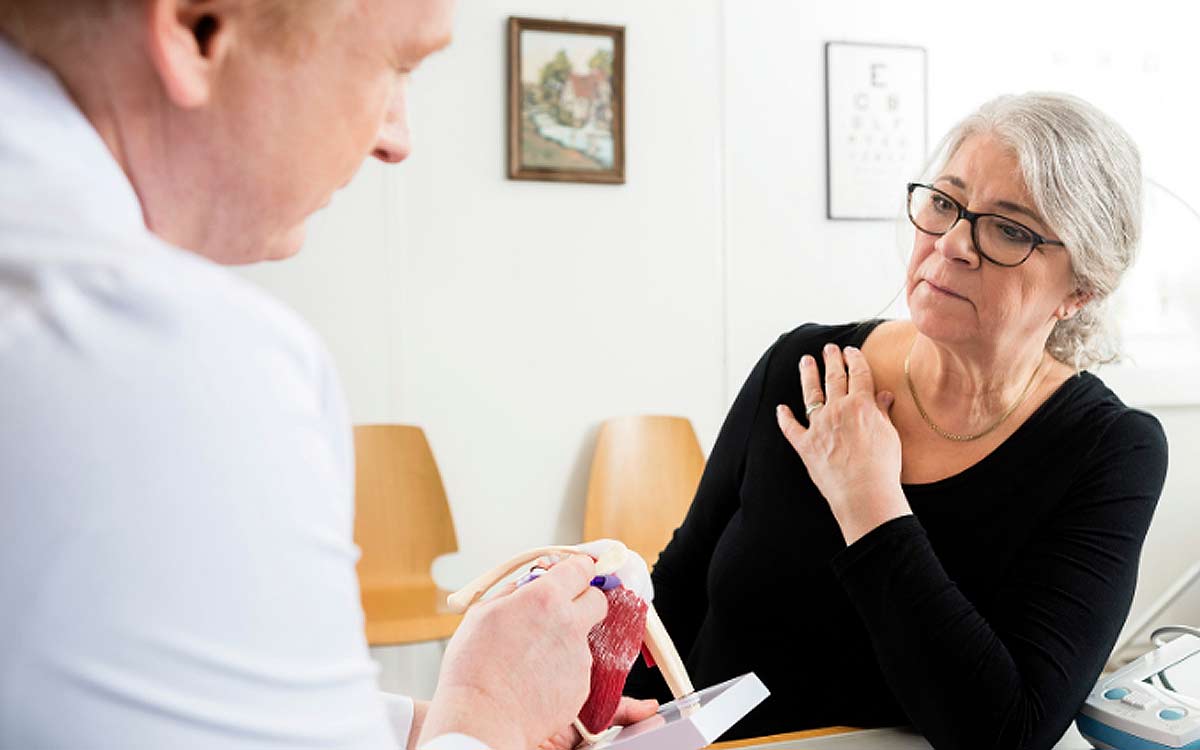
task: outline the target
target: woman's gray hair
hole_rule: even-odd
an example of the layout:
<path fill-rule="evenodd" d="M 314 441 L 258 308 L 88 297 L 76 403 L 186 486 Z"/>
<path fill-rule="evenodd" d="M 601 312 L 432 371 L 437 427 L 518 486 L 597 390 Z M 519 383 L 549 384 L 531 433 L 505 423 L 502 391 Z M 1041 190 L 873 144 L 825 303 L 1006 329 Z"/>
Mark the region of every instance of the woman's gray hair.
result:
<path fill-rule="evenodd" d="M 1134 260 L 1141 233 L 1142 183 L 1139 151 L 1131 138 L 1117 123 L 1089 103 L 1072 96 L 1055 93 L 1032 93 L 994 98 L 956 125 L 940 144 L 932 162 L 935 175 L 970 136 L 989 133 L 1015 151 L 1026 184 L 1038 210 L 1052 230 L 1066 245 L 1078 290 L 1091 296 L 1074 317 L 1057 322 L 1045 344 L 1052 357 L 1079 370 L 1119 358 L 1118 338 L 1108 314 L 1108 299 Z"/>

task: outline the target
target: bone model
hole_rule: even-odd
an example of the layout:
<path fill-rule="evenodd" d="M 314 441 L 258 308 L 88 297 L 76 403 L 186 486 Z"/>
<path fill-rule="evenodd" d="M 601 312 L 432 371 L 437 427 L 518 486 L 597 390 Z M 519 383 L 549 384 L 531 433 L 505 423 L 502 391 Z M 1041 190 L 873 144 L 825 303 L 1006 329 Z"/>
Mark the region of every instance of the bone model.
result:
<path fill-rule="evenodd" d="M 547 546 L 526 551 L 493 568 L 448 597 L 447 604 L 453 611 L 462 612 L 480 600 L 488 590 L 504 579 L 531 563 L 556 556 L 584 555 L 595 561 L 595 576 L 615 576 L 622 585 L 604 590 L 609 602 L 609 611 L 604 621 L 596 625 L 588 636 L 593 654 L 592 690 L 575 724 L 586 742 L 598 743 L 620 731 L 618 726 L 609 729 L 629 671 L 642 647 L 661 671 L 674 698 L 678 700 L 695 692 L 681 658 L 652 604 L 653 592 L 646 564 L 640 556 L 616 540 L 601 540 L 579 546 Z"/>

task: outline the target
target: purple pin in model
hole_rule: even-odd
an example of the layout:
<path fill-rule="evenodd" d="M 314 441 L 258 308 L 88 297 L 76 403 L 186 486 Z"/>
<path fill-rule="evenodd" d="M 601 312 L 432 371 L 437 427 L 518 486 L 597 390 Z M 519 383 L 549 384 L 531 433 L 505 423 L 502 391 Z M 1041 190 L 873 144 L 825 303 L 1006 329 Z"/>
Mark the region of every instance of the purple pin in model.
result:
<path fill-rule="evenodd" d="M 598 588 L 604 591 L 608 591 L 620 587 L 622 584 L 619 578 L 614 575 L 611 574 L 607 575 L 600 575 L 596 576 L 591 580 L 590 585 Z"/>

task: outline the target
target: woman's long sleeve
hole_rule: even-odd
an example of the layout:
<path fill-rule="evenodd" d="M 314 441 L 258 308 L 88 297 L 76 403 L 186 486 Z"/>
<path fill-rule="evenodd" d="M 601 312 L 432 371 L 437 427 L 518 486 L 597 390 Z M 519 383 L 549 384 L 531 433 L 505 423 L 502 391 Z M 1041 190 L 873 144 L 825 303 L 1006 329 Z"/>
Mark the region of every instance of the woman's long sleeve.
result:
<path fill-rule="evenodd" d="M 1049 748 L 1066 730 L 1106 660 L 1129 609 L 1134 590 L 1141 547 L 1165 478 L 1167 450 L 1161 426 L 1150 415 L 1130 410 L 1114 420 L 1076 470 L 1067 497 L 1035 533 L 1017 563 L 1007 573 L 985 617 L 947 575 L 919 521 L 913 515 L 894 520 L 875 529 L 834 558 L 834 571 L 865 624 L 888 685 L 914 725 L 939 749 Z"/>
<path fill-rule="evenodd" d="M 744 384 L 727 415 L 707 462 L 693 502 L 683 522 L 659 557 L 652 574 L 655 593 L 654 605 L 681 656 L 686 660 L 705 617 L 708 605 L 706 583 L 714 547 L 739 505 L 739 488 L 744 470 L 747 444 L 762 397 L 766 372 L 775 346 L 762 356 Z M 628 695 L 671 698 L 657 669 L 650 670 L 639 660 L 629 677 L 626 690 Z"/>

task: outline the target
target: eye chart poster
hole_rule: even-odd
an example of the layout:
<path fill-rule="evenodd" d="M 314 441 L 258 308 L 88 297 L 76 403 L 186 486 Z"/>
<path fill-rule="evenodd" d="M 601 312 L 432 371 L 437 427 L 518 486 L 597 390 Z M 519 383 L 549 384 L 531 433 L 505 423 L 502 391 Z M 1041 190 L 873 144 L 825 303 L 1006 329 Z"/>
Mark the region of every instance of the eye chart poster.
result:
<path fill-rule="evenodd" d="M 926 157 L 926 51 L 917 47 L 831 42 L 826 44 L 827 173 L 827 216 L 831 219 L 894 219 L 902 213 L 906 184 L 918 174 Z"/>

